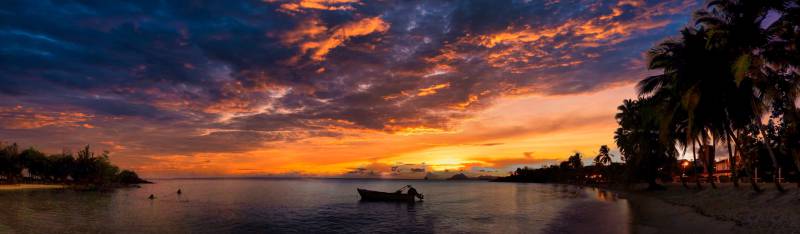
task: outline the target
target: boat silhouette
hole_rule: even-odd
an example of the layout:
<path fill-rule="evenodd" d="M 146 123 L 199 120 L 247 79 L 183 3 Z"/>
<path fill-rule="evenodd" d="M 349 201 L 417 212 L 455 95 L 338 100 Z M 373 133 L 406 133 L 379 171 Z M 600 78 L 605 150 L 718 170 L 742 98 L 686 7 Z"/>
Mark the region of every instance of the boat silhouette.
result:
<path fill-rule="evenodd" d="M 393 193 L 377 191 L 370 190 L 358 188 L 357 190 L 360 196 L 361 196 L 361 200 L 368 201 L 391 201 L 410 202 L 414 202 L 416 197 L 421 200 L 425 197 L 421 194 L 412 194 L 404 193 L 400 190 Z"/>

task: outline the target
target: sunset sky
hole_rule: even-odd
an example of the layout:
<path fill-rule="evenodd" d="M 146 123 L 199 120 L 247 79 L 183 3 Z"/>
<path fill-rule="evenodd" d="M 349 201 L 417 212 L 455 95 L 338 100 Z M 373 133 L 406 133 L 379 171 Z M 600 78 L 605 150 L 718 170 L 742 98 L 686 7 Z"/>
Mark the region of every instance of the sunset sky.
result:
<path fill-rule="evenodd" d="M 615 111 L 623 99 L 635 97 L 634 83 L 647 75 L 645 51 L 684 27 L 701 0 L 651 1 L 624 0 L 614 1 L 521 0 L 517 1 L 453 1 L 269 0 L 265 1 L 136 1 L 132 2 L 6 1 L 0 15 L 0 139 L 55 153 L 89 144 L 98 151 L 109 150 L 112 162 L 147 177 L 293 175 L 322 176 L 368 176 L 420 178 L 428 172 L 502 175 L 519 166 L 551 165 L 577 151 L 593 156 L 602 143 L 614 147 Z"/>

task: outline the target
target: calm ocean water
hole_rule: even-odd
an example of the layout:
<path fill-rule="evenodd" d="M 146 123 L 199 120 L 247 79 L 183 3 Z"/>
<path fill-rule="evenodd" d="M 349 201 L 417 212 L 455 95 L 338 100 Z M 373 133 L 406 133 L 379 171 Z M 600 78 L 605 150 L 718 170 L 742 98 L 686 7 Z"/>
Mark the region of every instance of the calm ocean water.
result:
<path fill-rule="evenodd" d="M 0 232 L 5 233 L 241 233 L 245 232 L 268 233 L 493 233 L 628 233 L 630 224 L 628 203 L 614 194 L 591 188 L 580 188 L 575 186 L 484 182 L 480 181 L 398 181 L 376 180 L 300 179 L 184 179 L 178 180 L 155 180 L 156 184 L 144 185 L 140 188 L 122 189 L 111 192 L 80 192 L 61 190 L 0 191 Z M 360 202 L 356 187 L 391 191 L 410 183 L 425 195 L 425 202 L 412 203 Z M 157 200 L 146 199 L 151 194 L 156 194 Z M 179 187 L 183 192 L 182 196 L 175 193 Z"/>

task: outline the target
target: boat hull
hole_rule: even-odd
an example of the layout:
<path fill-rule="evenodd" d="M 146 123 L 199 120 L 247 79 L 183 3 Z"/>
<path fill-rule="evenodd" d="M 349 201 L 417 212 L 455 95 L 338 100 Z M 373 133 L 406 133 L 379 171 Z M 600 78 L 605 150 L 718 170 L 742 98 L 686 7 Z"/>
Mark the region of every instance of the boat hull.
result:
<path fill-rule="evenodd" d="M 390 201 L 409 202 L 413 202 L 416 200 L 414 195 L 399 193 L 390 193 L 375 191 L 368 190 L 358 188 L 360 189 L 356 189 L 361 197 L 361 200 L 370 201 Z"/>

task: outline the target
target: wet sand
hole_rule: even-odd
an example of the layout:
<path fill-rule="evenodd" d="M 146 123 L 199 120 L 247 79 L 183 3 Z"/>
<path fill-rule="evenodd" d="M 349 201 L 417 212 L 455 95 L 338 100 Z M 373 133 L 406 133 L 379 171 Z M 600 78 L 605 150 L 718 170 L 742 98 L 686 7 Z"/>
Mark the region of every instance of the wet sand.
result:
<path fill-rule="evenodd" d="M 37 189 L 59 189 L 66 188 L 66 185 L 43 184 L 2 184 L 4 185 L 0 185 L 0 191 L 15 190 Z"/>

